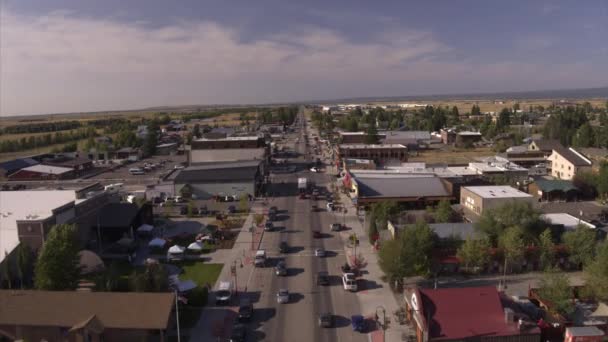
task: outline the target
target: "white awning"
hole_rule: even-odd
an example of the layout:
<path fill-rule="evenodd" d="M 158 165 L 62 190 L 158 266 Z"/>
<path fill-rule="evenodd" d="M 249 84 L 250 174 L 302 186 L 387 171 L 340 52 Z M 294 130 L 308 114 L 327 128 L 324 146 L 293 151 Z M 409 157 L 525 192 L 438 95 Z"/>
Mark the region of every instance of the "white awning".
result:
<path fill-rule="evenodd" d="M 180 254 L 184 253 L 185 249 L 184 247 L 177 245 L 173 245 L 175 246 L 170 247 L 168 251 L 169 253 L 174 254 Z"/>
<path fill-rule="evenodd" d="M 188 247 L 189 250 L 198 251 L 202 250 L 203 248 L 203 243 L 199 242 L 192 242 Z"/>
<path fill-rule="evenodd" d="M 155 228 L 152 225 L 144 224 L 143 224 L 136 230 L 139 232 L 150 232 Z"/>
<path fill-rule="evenodd" d="M 165 243 L 166 245 L 166 240 L 159 238 L 155 238 L 151 240 L 148 245 L 150 247 L 164 247 Z"/>

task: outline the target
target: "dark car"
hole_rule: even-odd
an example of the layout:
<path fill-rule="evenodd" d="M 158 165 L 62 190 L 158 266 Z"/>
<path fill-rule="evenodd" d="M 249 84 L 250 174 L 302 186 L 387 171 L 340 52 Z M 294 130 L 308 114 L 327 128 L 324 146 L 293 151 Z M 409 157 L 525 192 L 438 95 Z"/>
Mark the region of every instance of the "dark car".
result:
<path fill-rule="evenodd" d="M 288 253 L 289 249 L 289 245 L 285 241 L 281 241 L 279 245 L 279 251 L 282 253 Z"/>
<path fill-rule="evenodd" d="M 264 230 L 269 232 L 274 230 L 274 227 L 272 222 L 271 221 L 267 221 L 265 224 Z"/>
<path fill-rule="evenodd" d="M 270 207 L 268 212 L 269 220 L 275 220 L 278 210 L 276 206 L 272 206 L 274 207 Z"/>
<path fill-rule="evenodd" d="M 321 238 L 322 236 L 321 232 L 319 231 L 313 231 L 313 238 Z"/>
<path fill-rule="evenodd" d="M 325 286 L 329 285 L 329 276 L 328 272 L 322 271 L 321 271 L 317 273 L 317 285 L 320 285 Z"/>
<path fill-rule="evenodd" d="M 188 208 L 185 206 L 181 206 L 180 209 L 180 214 L 182 215 L 186 215 L 188 212 Z"/>
<path fill-rule="evenodd" d="M 227 209 L 228 213 L 232 214 L 236 212 L 236 207 L 233 205 L 229 205 Z"/>
<path fill-rule="evenodd" d="M 283 261 L 279 261 L 276 266 L 275 269 L 275 274 L 278 276 L 286 276 L 287 274 L 287 270 L 286 263 Z"/>
<path fill-rule="evenodd" d="M 318 319 L 319 326 L 325 328 L 331 328 L 333 325 L 333 315 L 330 313 L 324 313 L 320 315 Z"/>
<path fill-rule="evenodd" d="M 246 340 L 246 329 L 244 325 L 240 324 L 235 324 L 232 329 L 231 335 L 230 338 L 230 342 L 242 342 Z"/>
<path fill-rule="evenodd" d="M 252 318 L 253 314 L 253 306 L 251 302 L 247 299 L 243 299 L 240 304 L 238 312 L 238 320 L 241 321 L 248 321 Z"/>
<path fill-rule="evenodd" d="M 366 331 L 365 330 L 366 326 L 365 318 L 361 315 L 354 315 L 352 316 L 351 317 L 351 323 L 353 331 L 362 332 Z"/>

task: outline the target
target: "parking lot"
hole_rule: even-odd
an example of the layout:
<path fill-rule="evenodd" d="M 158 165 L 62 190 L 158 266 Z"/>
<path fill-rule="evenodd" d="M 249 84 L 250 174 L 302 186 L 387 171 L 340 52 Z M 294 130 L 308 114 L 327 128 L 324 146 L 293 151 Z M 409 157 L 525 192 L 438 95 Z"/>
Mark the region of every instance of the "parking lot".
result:
<path fill-rule="evenodd" d="M 154 183 L 159 179 L 165 176 L 174 169 L 176 165 L 181 165 L 186 162 L 186 155 L 173 155 L 171 156 L 156 156 L 143 159 L 137 162 L 126 164 L 104 173 L 95 176 L 89 179 L 100 181 L 117 181 L 133 183 Z M 153 164 L 158 166 L 148 171 L 143 175 L 132 175 L 128 170 L 132 168 L 144 168 L 146 164 Z"/>

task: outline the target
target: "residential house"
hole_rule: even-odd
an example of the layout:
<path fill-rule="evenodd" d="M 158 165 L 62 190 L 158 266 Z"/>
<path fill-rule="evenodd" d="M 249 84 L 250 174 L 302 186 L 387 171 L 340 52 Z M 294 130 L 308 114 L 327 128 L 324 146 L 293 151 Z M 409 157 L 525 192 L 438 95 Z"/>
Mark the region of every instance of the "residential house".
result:
<path fill-rule="evenodd" d="M 592 162 L 587 158 L 572 148 L 555 148 L 548 159 L 551 163 L 551 175 L 558 179 L 573 180 L 577 173 L 586 172 L 591 172 L 592 168 Z"/>

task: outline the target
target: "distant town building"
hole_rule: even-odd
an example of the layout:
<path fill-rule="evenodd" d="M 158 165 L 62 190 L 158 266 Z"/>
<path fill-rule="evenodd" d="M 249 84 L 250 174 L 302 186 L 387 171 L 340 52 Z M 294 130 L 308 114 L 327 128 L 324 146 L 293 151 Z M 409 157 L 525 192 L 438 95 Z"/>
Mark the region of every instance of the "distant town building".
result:
<path fill-rule="evenodd" d="M 8 181 L 22 181 L 45 180 L 59 180 L 72 179 L 76 176 L 75 172 L 73 168 L 46 165 L 40 164 L 26 167 L 8 176 Z"/>
<path fill-rule="evenodd" d="M 373 160 L 378 163 L 392 162 L 397 161 L 403 162 L 407 160 L 408 155 L 406 146 L 399 144 L 389 144 L 385 145 L 379 144 L 341 144 L 338 148 L 338 155 L 340 159 L 348 158 L 361 159 L 368 159 Z"/>
<path fill-rule="evenodd" d="M 498 207 L 513 201 L 524 201 L 533 204 L 535 201 L 533 196 L 509 186 L 465 186 L 460 189 L 460 203 L 463 209 L 475 215 L 479 216 L 486 210 Z"/>
<path fill-rule="evenodd" d="M 592 162 L 580 153 L 572 148 L 555 148 L 548 158 L 552 165 L 551 168 L 551 175 L 556 178 L 560 179 L 571 180 L 579 173 L 584 172 L 590 172 L 592 169 Z"/>

